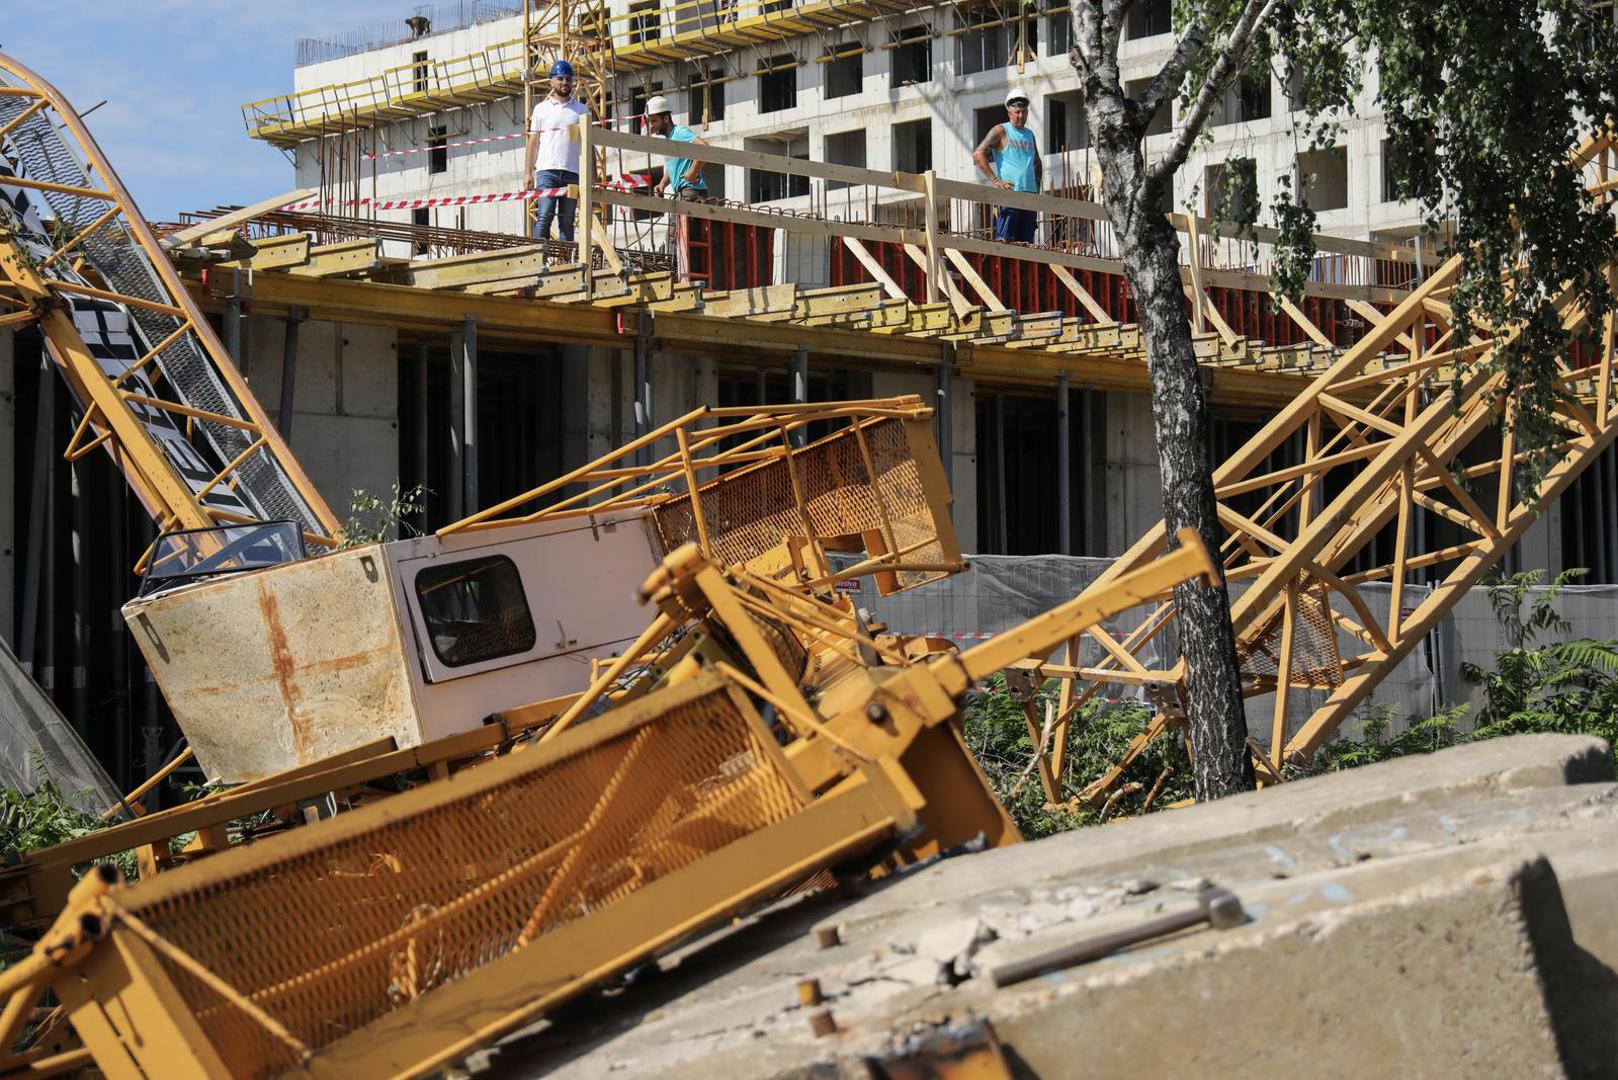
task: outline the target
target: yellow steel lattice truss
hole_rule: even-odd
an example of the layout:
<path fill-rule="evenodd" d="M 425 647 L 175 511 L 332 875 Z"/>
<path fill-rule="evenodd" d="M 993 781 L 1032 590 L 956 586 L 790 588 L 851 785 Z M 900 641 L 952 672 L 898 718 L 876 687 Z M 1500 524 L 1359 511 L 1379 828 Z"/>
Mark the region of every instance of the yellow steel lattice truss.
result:
<path fill-rule="evenodd" d="M 76 112 L 54 88 L 14 60 L 0 53 L 0 288 L 17 300 L 23 309 L 0 320 L 0 325 L 37 322 L 56 365 L 76 398 L 80 419 L 67 451 L 71 460 L 101 448 L 111 456 L 162 531 L 277 519 L 294 522 L 314 548 L 327 547 L 338 530 L 336 519 L 290 453 Z"/>
<path fill-rule="evenodd" d="M 1018 840 L 959 739 L 958 700 L 974 683 L 1018 657 L 1055 644 L 1097 620 L 1159 597 L 1188 576 L 1213 572 L 1208 554 L 1189 535 L 1179 551 L 965 653 L 921 656 L 905 666 L 895 644 L 864 637 L 846 607 L 741 573 L 725 574 L 687 547 L 671 556 L 641 591 L 665 619 L 730 635 L 737 660 L 672 675 L 661 688 L 465 774 L 122 888 L 88 878 L 31 958 L 0 977 L 5 1019 L 25 1015 L 45 986 L 54 987 L 97 1066 L 110 1076 L 421 1075 L 750 905 L 779 895 L 858 855 L 907 861 L 981 834 L 990 845 Z M 827 691 L 811 706 L 762 661 L 775 650 L 742 630 L 773 589 L 789 599 L 772 622 L 807 653 L 837 652 Z M 766 728 L 758 702 L 778 704 L 776 728 Z"/>
<path fill-rule="evenodd" d="M 1595 326 L 1578 295 L 1557 298 L 1570 338 L 1595 342 L 1576 364 L 1571 350 L 1555 358 L 1559 437 L 1542 461 L 1538 487 L 1523 482 L 1524 449 L 1494 435 L 1514 399 L 1495 351 L 1515 339 L 1515 329 L 1458 339 L 1448 301 L 1463 266 L 1458 256 L 1445 263 L 1215 472 L 1227 580 L 1245 693 L 1268 718 L 1266 735 L 1253 741 L 1257 769 L 1267 783 L 1281 779 L 1286 765 L 1311 756 L 1454 604 L 1494 566 L 1535 520 L 1618 435 L 1613 396 L 1615 334 L 1612 314 Z M 1184 662 L 1165 666 L 1159 657 L 1175 655 L 1172 601 L 1073 638 L 1056 663 L 1031 654 L 1023 666 L 1062 680 L 1058 705 L 1039 733 L 1046 793 L 1052 801 L 1100 797 L 1147 744 L 1177 724 Z M 1076 710 L 1110 683 L 1149 687 L 1161 708 L 1122 762 L 1098 778 L 1064 776 L 1067 731 Z M 1605 134 L 1578 150 L 1596 196 L 1612 201 L 1615 139 Z M 1100 590 L 1165 550 L 1164 528 L 1159 524 L 1092 586 Z M 1272 454 L 1295 447 L 1294 463 L 1276 467 Z M 1427 588 L 1418 595 L 1410 586 L 1419 571 Z M 1365 587 L 1386 582 L 1385 594 Z"/>
<path fill-rule="evenodd" d="M 441 535 L 492 528 L 514 521 L 533 521 L 641 506 L 652 508 L 667 551 L 692 542 L 705 558 L 811 588 L 872 573 L 882 595 L 926 583 L 963 568 L 949 512 L 952 500 L 932 431 L 932 412 L 914 395 L 868 401 L 697 409 L 632 441 L 607 456 L 440 530 Z M 643 465 L 634 462 L 661 446 L 670 452 Z M 832 553 L 864 554 L 837 566 Z M 799 446 L 807 437 L 835 424 L 837 429 Z"/>

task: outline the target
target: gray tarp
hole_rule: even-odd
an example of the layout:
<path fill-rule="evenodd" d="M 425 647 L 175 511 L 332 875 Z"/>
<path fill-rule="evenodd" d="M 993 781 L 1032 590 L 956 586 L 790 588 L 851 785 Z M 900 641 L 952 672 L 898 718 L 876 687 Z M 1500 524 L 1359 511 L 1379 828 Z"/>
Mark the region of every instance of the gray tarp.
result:
<path fill-rule="evenodd" d="M 23 669 L 7 643 L 0 638 L 0 783 L 8 788 L 32 792 L 47 778 L 54 779 L 63 795 L 81 810 L 99 814 L 120 803 L 120 793 L 80 737 Z"/>
<path fill-rule="evenodd" d="M 877 595 L 869 579 L 851 597 L 897 633 L 939 635 L 956 640 L 963 648 L 1043 612 L 1078 594 L 1112 563 L 1109 559 L 1049 555 L 1045 556 L 970 556 L 970 570 L 886 599 Z M 1452 703 L 1476 700 L 1476 689 L 1465 684 L 1459 673 L 1462 660 L 1491 668 L 1495 653 L 1509 646 L 1493 615 L 1486 589 L 1476 588 L 1460 602 L 1432 633 L 1378 684 L 1372 700 L 1393 707 L 1397 731 L 1408 717 L 1423 718 Z M 1575 625 L 1571 637 L 1618 639 L 1618 586 L 1580 586 L 1564 589 L 1556 608 Z M 1273 694 L 1248 702 L 1249 724 L 1266 746 L 1272 729 Z M 1367 583 L 1359 590 L 1376 617 L 1385 620 L 1392 587 L 1384 583 Z M 1174 643 L 1164 637 L 1147 663 L 1151 667 L 1169 667 Z M 1144 612 L 1138 609 L 1108 623 L 1109 630 L 1126 630 L 1139 624 Z M 1407 585 L 1402 607 L 1412 610 L 1431 590 Z M 1339 648 L 1345 656 L 1364 651 L 1359 641 L 1339 629 Z M 1105 692 L 1117 698 L 1140 697 L 1138 688 L 1117 686 Z M 1081 664 L 1099 660 L 1100 650 L 1087 640 Z M 1322 700 L 1324 691 L 1293 690 L 1296 699 Z M 1333 596 L 1334 611 L 1354 617 L 1345 604 Z"/>

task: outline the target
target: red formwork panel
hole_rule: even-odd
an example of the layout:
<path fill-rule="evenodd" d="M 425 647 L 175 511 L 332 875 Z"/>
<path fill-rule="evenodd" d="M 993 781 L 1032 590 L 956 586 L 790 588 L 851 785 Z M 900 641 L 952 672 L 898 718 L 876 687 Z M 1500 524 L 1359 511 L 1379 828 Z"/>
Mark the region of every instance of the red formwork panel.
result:
<path fill-rule="evenodd" d="M 771 283 L 774 269 L 773 246 L 774 230 L 756 226 L 728 222 L 708 221 L 711 264 L 707 278 L 709 291 L 723 291 L 761 286 Z"/>

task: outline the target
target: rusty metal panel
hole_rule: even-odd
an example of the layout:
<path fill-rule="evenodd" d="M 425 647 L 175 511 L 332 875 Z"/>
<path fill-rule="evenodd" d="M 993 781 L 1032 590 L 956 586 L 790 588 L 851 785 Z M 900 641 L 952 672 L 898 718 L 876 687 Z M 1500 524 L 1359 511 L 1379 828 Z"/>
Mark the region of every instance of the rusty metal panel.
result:
<path fill-rule="evenodd" d="M 229 782 L 247 782 L 323 758 L 361 743 L 391 735 L 401 747 L 421 742 L 406 653 L 380 547 L 372 545 L 270 569 L 216 580 L 129 603 L 123 613 L 148 664 L 208 777 Z"/>

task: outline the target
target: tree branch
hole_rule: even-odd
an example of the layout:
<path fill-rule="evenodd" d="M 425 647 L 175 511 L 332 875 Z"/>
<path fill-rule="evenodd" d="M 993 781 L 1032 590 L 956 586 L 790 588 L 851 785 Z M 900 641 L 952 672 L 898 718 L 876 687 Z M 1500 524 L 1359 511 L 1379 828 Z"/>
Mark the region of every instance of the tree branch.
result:
<path fill-rule="evenodd" d="M 1150 118 L 1165 101 L 1177 94 L 1181 83 L 1190 67 L 1200 56 L 1205 44 L 1206 30 L 1200 20 L 1190 27 L 1177 44 L 1173 53 L 1142 94 L 1138 103 L 1143 116 Z"/>
<path fill-rule="evenodd" d="M 1168 153 L 1150 165 L 1145 173 L 1147 181 L 1163 182 L 1184 162 L 1216 103 L 1223 95 L 1230 82 L 1246 61 L 1254 32 L 1266 20 L 1280 0 L 1246 0 L 1243 11 L 1216 59 L 1201 90 L 1177 129 Z"/>

